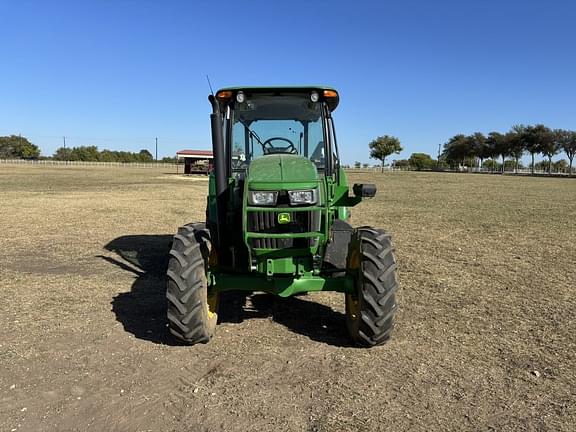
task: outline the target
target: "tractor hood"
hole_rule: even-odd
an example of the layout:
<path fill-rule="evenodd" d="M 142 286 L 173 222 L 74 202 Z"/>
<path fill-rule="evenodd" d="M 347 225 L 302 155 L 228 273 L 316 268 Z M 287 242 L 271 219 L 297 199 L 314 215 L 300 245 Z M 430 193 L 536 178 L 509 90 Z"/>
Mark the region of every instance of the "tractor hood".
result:
<path fill-rule="evenodd" d="M 250 189 L 267 190 L 277 190 L 291 188 L 315 188 L 318 184 L 318 175 L 316 167 L 313 162 L 306 158 L 301 156 L 288 154 L 274 154 L 263 156 L 252 161 L 249 168 L 247 179 Z"/>

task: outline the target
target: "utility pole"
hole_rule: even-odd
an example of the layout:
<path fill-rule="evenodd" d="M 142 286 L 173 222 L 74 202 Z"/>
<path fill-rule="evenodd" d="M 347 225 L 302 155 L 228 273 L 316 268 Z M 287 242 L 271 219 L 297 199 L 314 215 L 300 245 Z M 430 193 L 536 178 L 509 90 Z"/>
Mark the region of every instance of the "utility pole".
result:
<path fill-rule="evenodd" d="M 158 159 L 158 138 L 155 138 L 155 160 L 157 163 Z"/>
<path fill-rule="evenodd" d="M 67 137 L 63 136 L 63 145 L 64 151 L 65 163 L 67 166 L 67 160 L 66 143 L 66 138 Z"/>
<path fill-rule="evenodd" d="M 438 146 L 438 150 L 437 163 L 437 167 L 441 166 L 440 165 L 441 148 L 441 144 L 439 142 Z"/>

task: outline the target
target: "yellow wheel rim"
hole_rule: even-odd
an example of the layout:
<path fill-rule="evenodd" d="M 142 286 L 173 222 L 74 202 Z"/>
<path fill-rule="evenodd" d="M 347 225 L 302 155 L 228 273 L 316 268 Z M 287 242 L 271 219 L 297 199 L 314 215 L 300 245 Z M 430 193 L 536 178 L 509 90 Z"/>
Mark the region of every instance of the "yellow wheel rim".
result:
<path fill-rule="evenodd" d="M 217 310 L 219 301 L 219 294 L 216 290 L 210 289 L 210 285 L 208 288 L 207 302 L 206 305 L 208 318 L 210 319 L 214 318 L 217 314 Z M 214 248 L 210 250 L 208 258 L 208 264 L 209 268 L 213 268 L 217 266 L 218 262 L 218 257 L 215 249 Z"/>
<path fill-rule="evenodd" d="M 208 318 L 211 319 L 216 316 L 219 300 L 219 295 L 217 292 L 213 292 L 207 296 L 207 301 L 206 306 L 207 310 Z"/>
<path fill-rule="evenodd" d="M 351 320 L 355 321 L 359 316 L 359 301 L 358 294 L 357 292 L 353 294 L 346 294 L 346 300 L 345 304 L 346 308 L 346 313 Z M 357 271 L 360 269 L 361 264 L 360 253 L 356 250 L 351 256 L 348 263 L 348 270 Z"/>

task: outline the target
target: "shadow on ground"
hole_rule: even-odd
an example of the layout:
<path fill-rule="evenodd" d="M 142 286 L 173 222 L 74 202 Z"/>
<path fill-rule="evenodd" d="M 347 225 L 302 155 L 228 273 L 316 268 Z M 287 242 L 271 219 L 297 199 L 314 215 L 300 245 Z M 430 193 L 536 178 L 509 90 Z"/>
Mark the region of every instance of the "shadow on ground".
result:
<path fill-rule="evenodd" d="M 168 257 L 173 235 L 131 235 L 116 238 L 103 247 L 107 250 L 115 253 L 118 257 L 103 256 L 99 257 L 118 267 L 136 275 L 130 292 L 122 292 L 116 295 L 111 302 L 113 311 L 125 330 L 137 338 L 161 344 L 175 345 L 176 343 L 167 330 L 165 288 Z M 313 340 L 337 346 L 352 346 L 346 334 L 344 315 L 326 306 L 309 300 L 314 295 L 283 298 L 267 294 L 233 291 L 222 293 L 219 309 L 219 323 L 240 323 L 248 319 L 269 318 L 294 332 L 308 337 Z"/>
<path fill-rule="evenodd" d="M 353 346 L 348 338 L 346 330 L 345 316 L 329 307 L 313 301 L 314 294 L 285 298 L 263 293 L 251 293 L 239 291 L 223 292 L 220 302 L 219 315 L 219 323 L 239 323 L 247 319 L 260 318 L 269 318 L 294 332 L 308 337 L 313 340 L 331 345 L 343 347 L 349 347 Z"/>
<path fill-rule="evenodd" d="M 105 249 L 115 253 L 119 257 L 101 256 L 101 258 L 135 275 L 135 279 L 129 292 L 121 292 L 112 299 L 112 309 L 117 319 L 123 326 L 125 330 L 140 339 L 162 344 L 175 344 L 166 329 L 167 321 L 166 317 L 165 278 L 168 260 L 168 255 L 173 235 L 131 235 L 117 238 L 105 245 Z"/>

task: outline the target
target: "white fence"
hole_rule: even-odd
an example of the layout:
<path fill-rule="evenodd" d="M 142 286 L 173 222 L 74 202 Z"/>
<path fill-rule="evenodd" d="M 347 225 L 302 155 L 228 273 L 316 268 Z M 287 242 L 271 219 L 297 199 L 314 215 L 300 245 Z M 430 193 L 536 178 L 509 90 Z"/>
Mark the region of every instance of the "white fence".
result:
<path fill-rule="evenodd" d="M 106 167 L 112 167 L 151 168 L 170 168 L 175 171 L 181 166 L 183 167 L 183 164 L 179 164 L 158 162 L 149 162 L 145 163 L 141 162 L 132 162 L 128 163 L 120 162 L 97 162 L 75 161 L 42 160 L 6 159 L 0 159 L 0 164 L 21 165 L 32 165 L 45 166 L 64 167 L 68 166 L 71 167 L 83 166 Z"/>
<path fill-rule="evenodd" d="M 491 170 L 486 168 L 472 167 L 461 167 L 457 169 L 444 168 L 440 169 L 425 169 L 420 172 L 435 172 L 458 173 L 471 173 L 494 174 L 502 174 L 501 169 Z M 381 172 L 381 167 L 346 167 L 345 170 L 351 172 L 364 173 Z M 506 175 L 531 175 L 532 172 L 530 167 L 515 169 L 506 169 L 504 173 Z M 409 167 L 384 167 L 383 173 L 410 171 L 417 171 L 416 169 Z M 547 170 L 534 169 L 534 175 L 548 176 L 549 174 Z M 569 174 L 568 170 L 562 172 L 552 171 L 552 176 L 568 176 Z M 573 169 L 573 174 L 576 174 L 576 169 Z"/>
<path fill-rule="evenodd" d="M 170 169 L 178 173 L 180 167 L 184 168 L 184 164 L 167 163 L 159 162 L 149 162 L 145 163 L 139 162 L 132 162 L 128 163 L 120 162 L 96 162 L 74 161 L 42 160 L 6 159 L 0 159 L 0 164 L 49 166 L 58 167 L 76 167 L 80 166 L 128 168 L 157 168 Z M 441 171 L 450 172 L 501 174 L 498 170 L 494 171 L 472 167 L 463 167 L 459 170 L 451 170 L 447 169 Z M 381 171 L 381 167 L 377 166 L 361 167 L 362 168 L 351 167 L 345 168 L 348 172 L 369 173 L 377 173 Z M 531 168 L 520 168 L 516 173 L 512 170 L 507 170 L 504 174 L 531 174 Z M 389 172 L 410 171 L 410 168 L 398 168 L 384 167 L 384 173 Z M 534 174 L 541 175 L 547 175 L 547 171 L 535 170 Z M 552 174 L 558 176 L 568 176 L 568 173 L 557 173 L 553 172 Z"/>

